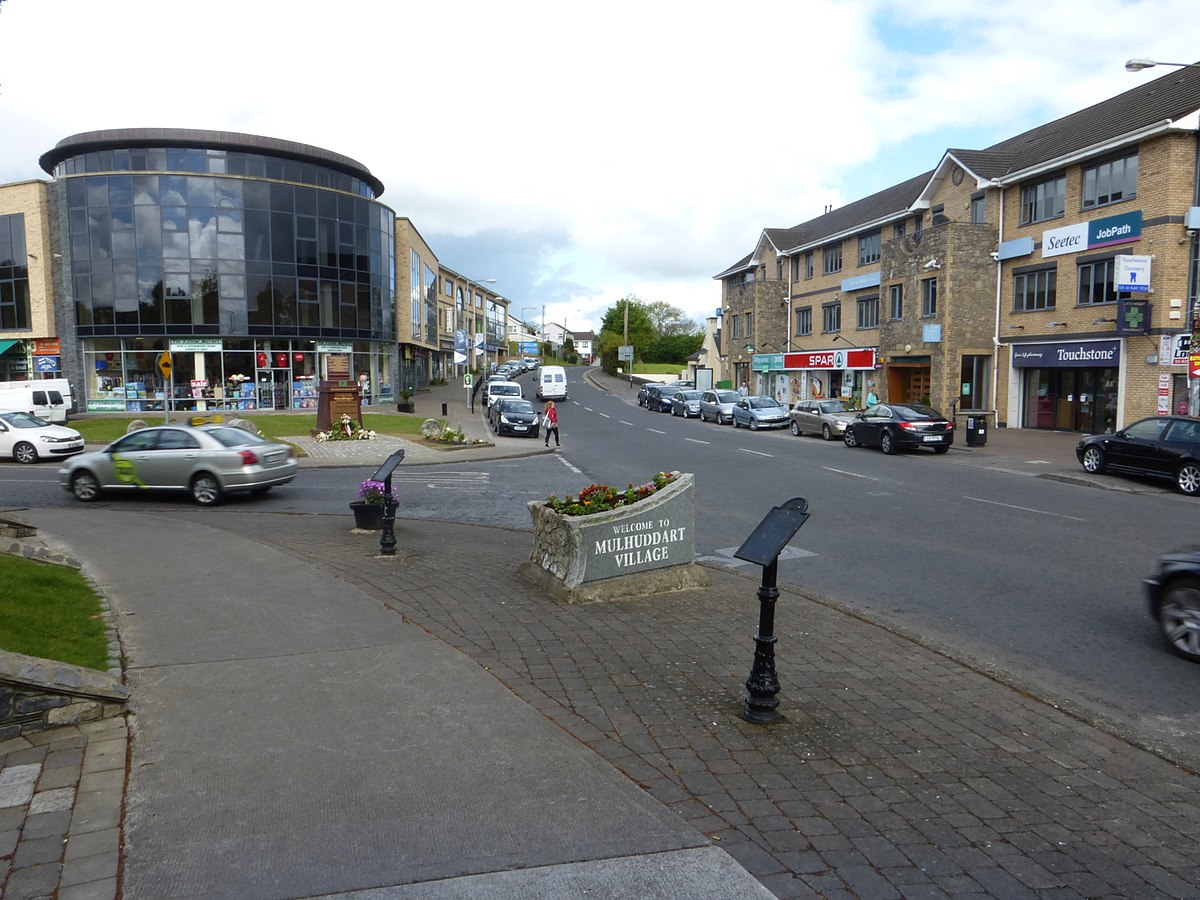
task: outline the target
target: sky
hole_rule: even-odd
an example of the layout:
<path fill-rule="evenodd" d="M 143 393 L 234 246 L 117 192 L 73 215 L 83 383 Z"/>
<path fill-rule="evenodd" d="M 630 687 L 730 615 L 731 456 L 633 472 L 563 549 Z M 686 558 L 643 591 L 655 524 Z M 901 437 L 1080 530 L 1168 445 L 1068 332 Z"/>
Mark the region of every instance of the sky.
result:
<path fill-rule="evenodd" d="M 0 183 L 47 178 L 37 159 L 68 135 L 94 130 L 151 127 L 236 131 L 311 144 L 358 160 L 387 186 L 380 200 L 414 224 L 442 264 L 504 295 L 518 318 L 598 331 L 604 312 L 625 295 L 676 305 L 699 324 L 721 304 L 717 274 L 753 250 L 763 228 L 788 228 L 935 167 L 947 148 L 981 148 L 1140 85 L 1168 70 L 1124 71 L 1129 57 L 1193 63 L 1200 54 L 1200 21 L 1195 0 L 762 0 L 753 4 L 648 0 L 579 4 L 536 0 L 380 3 L 376 0 L 206 0 L 204 4 L 149 0 L 6 0 L 0 4 Z"/>

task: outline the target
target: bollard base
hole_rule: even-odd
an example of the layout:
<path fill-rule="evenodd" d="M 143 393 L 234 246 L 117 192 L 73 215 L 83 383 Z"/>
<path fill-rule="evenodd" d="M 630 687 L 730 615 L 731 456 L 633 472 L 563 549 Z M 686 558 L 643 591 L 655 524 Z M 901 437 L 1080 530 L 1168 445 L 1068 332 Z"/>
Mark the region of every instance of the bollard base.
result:
<path fill-rule="evenodd" d="M 777 708 L 779 704 L 778 699 L 774 697 L 767 699 L 759 699 L 750 696 L 746 697 L 746 709 L 742 716 L 743 719 L 753 724 L 770 724 L 780 721 L 782 717 Z"/>

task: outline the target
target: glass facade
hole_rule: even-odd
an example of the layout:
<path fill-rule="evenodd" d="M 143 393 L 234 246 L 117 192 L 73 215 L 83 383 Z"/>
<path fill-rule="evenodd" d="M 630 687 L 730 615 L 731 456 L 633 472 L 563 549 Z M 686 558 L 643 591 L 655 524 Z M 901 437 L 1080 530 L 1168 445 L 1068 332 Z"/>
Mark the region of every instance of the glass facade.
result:
<path fill-rule="evenodd" d="M 0 215 L 0 330 L 21 330 L 30 328 L 30 300 L 24 218 L 23 214 Z"/>
<path fill-rule="evenodd" d="M 164 349 L 174 352 L 174 402 L 184 408 L 305 408 L 323 374 L 323 352 L 351 352 L 353 375 L 366 374 L 378 397 L 391 388 L 395 335 L 395 215 L 375 199 L 368 172 L 364 179 L 319 163 L 261 153 L 189 147 L 114 148 L 60 158 L 53 170 L 62 183 L 69 288 L 85 360 L 89 408 L 113 408 L 121 398 L 133 409 L 159 409 L 167 390 L 152 358 Z"/>

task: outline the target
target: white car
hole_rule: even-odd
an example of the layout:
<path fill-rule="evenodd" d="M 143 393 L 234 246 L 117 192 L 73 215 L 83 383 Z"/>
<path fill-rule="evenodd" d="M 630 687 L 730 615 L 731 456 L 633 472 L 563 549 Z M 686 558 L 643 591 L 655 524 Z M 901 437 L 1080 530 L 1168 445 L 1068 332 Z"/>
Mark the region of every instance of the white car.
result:
<path fill-rule="evenodd" d="M 84 439 L 78 431 L 68 427 L 52 424 L 26 411 L 0 412 L 0 457 L 12 458 L 20 463 L 35 463 L 44 458 L 61 458 L 80 452 L 84 449 Z"/>

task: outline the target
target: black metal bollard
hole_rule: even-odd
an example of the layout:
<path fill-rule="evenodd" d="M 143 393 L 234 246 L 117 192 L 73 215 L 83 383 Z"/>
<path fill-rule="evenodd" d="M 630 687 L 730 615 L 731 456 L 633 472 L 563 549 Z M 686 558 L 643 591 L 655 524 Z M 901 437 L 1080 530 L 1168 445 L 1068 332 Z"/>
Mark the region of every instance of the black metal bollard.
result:
<path fill-rule="evenodd" d="M 441 403 L 441 415 L 445 418 L 448 414 L 448 403 Z"/>
<path fill-rule="evenodd" d="M 775 605 L 779 595 L 777 587 L 778 555 L 808 519 L 807 502 L 804 498 L 794 498 L 772 509 L 733 555 L 737 558 L 761 565 L 763 569 L 761 583 L 757 593 L 760 604 L 758 632 L 755 636 L 755 652 L 751 672 L 745 684 L 747 690 L 745 720 L 756 724 L 769 724 L 780 720 L 778 695 L 780 687 L 776 673 L 774 621 Z"/>
<path fill-rule="evenodd" d="M 395 516 L 397 502 L 392 490 L 392 474 L 397 465 L 402 461 L 405 455 L 405 450 L 397 450 L 387 459 L 371 477 L 372 481 L 381 481 L 384 485 L 384 499 L 383 526 L 380 544 L 380 555 L 395 555 L 397 543 L 394 530 Z"/>

